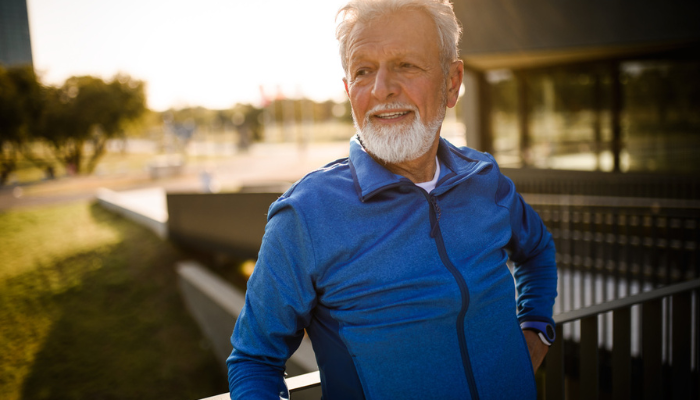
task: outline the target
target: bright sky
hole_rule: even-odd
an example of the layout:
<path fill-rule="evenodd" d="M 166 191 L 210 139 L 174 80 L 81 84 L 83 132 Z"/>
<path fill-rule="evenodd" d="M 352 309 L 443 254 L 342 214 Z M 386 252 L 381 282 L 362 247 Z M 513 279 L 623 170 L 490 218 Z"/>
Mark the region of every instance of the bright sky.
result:
<path fill-rule="evenodd" d="M 46 83 L 61 84 L 68 76 L 88 74 L 109 78 L 120 71 L 147 82 L 148 103 L 152 109 L 161 110 L 171 107 L 200 106 L 216 109 L 228 108 L 239 102 L 261 103 L 260 87 L 264 86 L 267 96 L 276 94 L 278 89 L 287 97 L 308 97 L 319 101 L 331 98 L 337 101 L 344 99 L 342 79 L 343 74 L 334 33 L 336 12 L 348 0 L 203 0 L 193 1 L 171 0 L 27 0 L 34 64 Z"/>

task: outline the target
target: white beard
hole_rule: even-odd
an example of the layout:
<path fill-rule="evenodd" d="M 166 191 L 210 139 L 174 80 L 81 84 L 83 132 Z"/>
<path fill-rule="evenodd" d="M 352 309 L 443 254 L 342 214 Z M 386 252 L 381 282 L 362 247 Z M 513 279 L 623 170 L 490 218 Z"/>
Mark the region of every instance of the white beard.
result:
<path fill-rule="evenodd" d="M 441 105 L 439 115 L 431 122 L 424 124 L 416 107 L 407 104 L 397 103 L 390 103 L 376 106 L 366 113 L 364 120 L 364 128 L 360 129 L 357 121 L 357 117 L 353 109 L 353 121 L 364 148 L 373 156 L 386 163 L 394 164 L 416 159 L 425 154 L 433 144 L 437 133 L 443 121 L 445 114 L 445 107 Z M 371 122 L 369 116 L 379 111 L 392 109 L 407 109 L 414 112 L 415 118 L 410 125 L 401 124 L 389 126 L 380 126 Z"/>

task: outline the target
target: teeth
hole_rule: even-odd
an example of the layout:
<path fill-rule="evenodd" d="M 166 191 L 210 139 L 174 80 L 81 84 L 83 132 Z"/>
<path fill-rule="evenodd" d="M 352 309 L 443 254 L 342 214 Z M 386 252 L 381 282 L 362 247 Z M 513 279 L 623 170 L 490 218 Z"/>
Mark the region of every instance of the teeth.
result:
<path fill-rule="evenodd" d="M 403 115 L 407 114 L 409 112 L 394 112 L 392 113 L 386 113 L 376 114 L 377 117 L 382 118 L 396 118 Z"/>

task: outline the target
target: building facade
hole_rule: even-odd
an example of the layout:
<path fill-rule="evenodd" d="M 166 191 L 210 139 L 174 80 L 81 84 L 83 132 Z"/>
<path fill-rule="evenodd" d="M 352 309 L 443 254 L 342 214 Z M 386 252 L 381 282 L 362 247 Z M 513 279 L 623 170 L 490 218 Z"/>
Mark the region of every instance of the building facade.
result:
<path fill-rule="evenodd" d="M 466 126 L 468 145 L 493 153 L 503 166 L 516 167 L 632 172 L 691 173 L 700 171 L 700 157 L 695 156 L 700 149 L 700 26 L 697 22 L 700 6 L 697 2 L 653 2 L 581 0 L 567 2 L 502 0 L 455 0 L 454 7 L 464 31 L 460 50 L 465 66 L 465 97 L 460 110 Z"/>
<path fill-rule="evenodd" d="M 25 65 L 33 65 L 27 7 L 26 0 L 0 0 L 0 65 L 7 67 Z"/>

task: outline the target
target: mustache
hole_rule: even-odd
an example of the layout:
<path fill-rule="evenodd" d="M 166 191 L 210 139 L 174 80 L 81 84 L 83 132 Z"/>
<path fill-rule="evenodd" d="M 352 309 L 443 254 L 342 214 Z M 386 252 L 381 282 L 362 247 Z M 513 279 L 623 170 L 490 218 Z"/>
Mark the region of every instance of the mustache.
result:
<path fill-rule="evenodd" d="M 398 102 L 393 102 L 391 103 L 380 104 L 375 106 L 371 109 L 367 111 L 364 117 L 364 120 L 367 124 L 371 115 L 379 112 L 380 111 L 392 110 L 397 109 L 402 109 L 409 110 L 413 112 L 417 115 L 418 119 L 420 119 L 420 114 L 418 108 L 410 104 Z"/>

